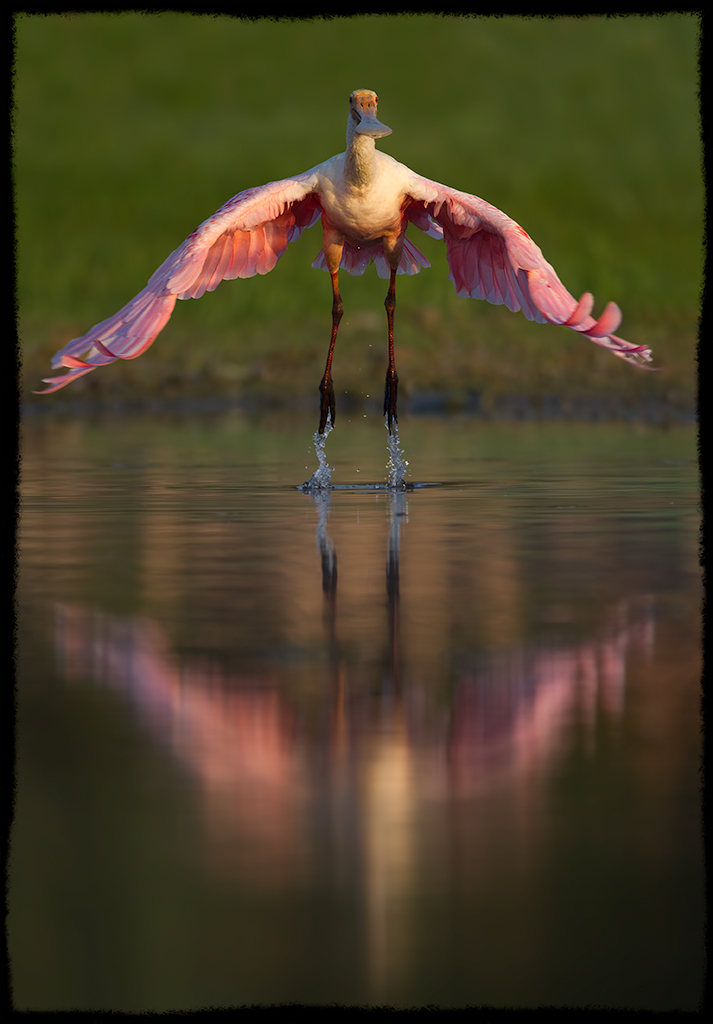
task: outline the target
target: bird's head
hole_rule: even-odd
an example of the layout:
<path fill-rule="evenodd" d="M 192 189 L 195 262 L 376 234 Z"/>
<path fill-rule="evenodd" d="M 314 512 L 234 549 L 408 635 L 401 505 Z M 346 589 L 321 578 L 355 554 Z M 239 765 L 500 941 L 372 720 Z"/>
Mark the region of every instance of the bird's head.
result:
<path fill-rule="evenodd" d="M 356 133 L 374 138 L 388 136 L 392 130 L 376 118 L 378 97 L 372 90 L 360 89 L 354 91 L 350 96 L 350 120 Z"/>

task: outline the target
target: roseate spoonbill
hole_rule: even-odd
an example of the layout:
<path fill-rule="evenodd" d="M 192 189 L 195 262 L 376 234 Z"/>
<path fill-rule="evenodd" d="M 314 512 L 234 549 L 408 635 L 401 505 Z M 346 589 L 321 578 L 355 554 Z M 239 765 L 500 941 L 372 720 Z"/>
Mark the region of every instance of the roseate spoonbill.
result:
<path fill-rule="evenodd" d="M 634 346 L 613 334 L 622 320 L 618 306 L 610 301 L 597 321 L 590 315 L 594 297 L 586 292 L 578 302 L 567 291 L 537 245 L 515 221 L 484 200 L 423 177 L 375 148 L 375 140 L 392 132 L 377 119 L 377 94 L 361 88 L 350 95 L 345 151 L 303 173 L 238 193 L 202 224 L 155 270 L 146 287 L 118 312 L 71 342 L 54 355 L 51 366 L 68 368 L 68 373 L 46 379 L 43 394 L 54 392 L 101 365 L 139 356 L 150 346 L 169 319 L 177 299 L 195 298 L 215 289 L 223 279 L 245 278 L 271 271 L 290 243 L 322 217 L 323 246 L 312 267 L 330 272 L 332 284 L 332 330 L 321 390 L 319 433 L 323 433 L 328 420 L 335 421 L 335 403 L 331 369 L 337 333 L 343 310 L 338 281 L 338 268 L 360 276 L 373 259 L 379 276 L 390 280 L 386 300 L 388 352 L 384 407 L 389 430 L 397 419 L 397 377 L 394 355 L 395 280 L 397 273 L 414 274 L 431 265 L 405 235 L 408 223 L 446 242 L 449 273 L 458 295 L 484 299 L 523 312 L 528 319 L 562 325 L 577 331 L 621 358 L 641 365 L 652 360 L 647 346 Z"/>

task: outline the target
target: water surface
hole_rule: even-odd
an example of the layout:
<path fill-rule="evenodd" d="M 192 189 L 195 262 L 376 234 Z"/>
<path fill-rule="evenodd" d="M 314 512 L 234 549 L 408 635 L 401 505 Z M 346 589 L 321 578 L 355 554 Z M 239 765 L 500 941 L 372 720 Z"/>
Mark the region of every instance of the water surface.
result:
<path fill-rule="evenodd" d="M 10 935 L 15 1005 L 19 1008 L 157 1010 L 281 1002 L 411 1005 L 556 1005 L 693 1009 L 701 994 L 703 913 L 698 784 L 700 671 L 697 468 L 694 429 L 601 424 L 515 424 L 404 417 L 400 429 L 412 489 L 388 494 L 386 432 L 375 420 L 343 417 L 326 445 L 334 489 L 311 497 L 298 488 L 316 470 L 312 419 L 234 415 L 33 418 L 24 425 L 19 613 L 18 796 L 12 855 Z"/>

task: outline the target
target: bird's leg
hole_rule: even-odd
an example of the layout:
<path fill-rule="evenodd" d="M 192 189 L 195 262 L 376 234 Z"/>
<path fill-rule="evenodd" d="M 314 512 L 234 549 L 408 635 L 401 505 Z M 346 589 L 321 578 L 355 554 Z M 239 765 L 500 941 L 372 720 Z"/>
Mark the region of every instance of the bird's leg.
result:
<path fill-rule="evenodd" d="M 318 432 L 323 435 L 329 415 L 333 428 L 335 421 L 335 401 L 331 371 L 331 367 L 339 324 L 343 314 L 343 307 L 338 284 L 338 271 L 331 272 L 333 294 L 332 317 L 332 330 L 330 344 L 324 374 L 319 389 L 321 394 L 320 409 L 320 420 Z"/>
<path fill-rule="evenodd" d="M 397 401 L 398 377 L 395 366 L 394 347 L 394 322 L 396 269 L 391 268 L 390 286 L 384 303 L 387 315 L 389 357 L 389 365 L 386 373 L 384 403 L 384 413 L 387 417 L 389 434 L 392 429 L 392 422 L 397 423 Z"/>

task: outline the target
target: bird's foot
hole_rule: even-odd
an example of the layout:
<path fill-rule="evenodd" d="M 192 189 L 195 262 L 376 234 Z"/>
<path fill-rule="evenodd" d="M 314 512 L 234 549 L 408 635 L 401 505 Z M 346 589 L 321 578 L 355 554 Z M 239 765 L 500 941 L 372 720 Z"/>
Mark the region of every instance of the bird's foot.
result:
<path fill-rule="evenodd" d="M 387 418 L 387 422 L 389 433 L 392 433 L 392 423 L 398 423 L 397 410 L 398 376 L 395 370 L 388 369 L 386 373 L 384 401 L 384 413 Z"/>
<path fill-rule="evenodd" d="M 329 417 L 332 427 L 334 427 L 335 421 L 335 402 L 333 385 L 330 377 L 325 376 L 319 386 L 319 390 L 321 395 L 320 404 L 320 421 L 318 431 L 319 434 L 323 434 Z"/>

